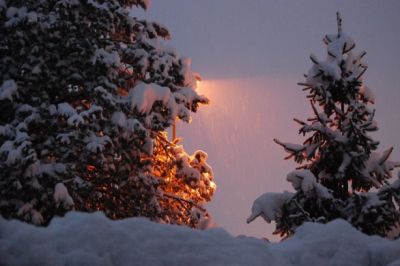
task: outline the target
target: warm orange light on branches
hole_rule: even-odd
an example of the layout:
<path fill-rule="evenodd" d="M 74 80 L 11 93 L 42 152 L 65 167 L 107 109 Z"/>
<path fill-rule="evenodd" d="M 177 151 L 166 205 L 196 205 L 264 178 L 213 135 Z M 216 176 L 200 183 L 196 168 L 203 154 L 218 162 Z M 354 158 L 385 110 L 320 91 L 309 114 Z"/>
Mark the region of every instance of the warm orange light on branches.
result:
<path fill-rule="evenodd" d="M 166 219 L 173 223 L 184 224 L 194 227 L 198 222 L 199 217 L 193 214 L 195 212 L 204 217 L 208 217 L 208 214 L 202 205 L 210 200 L 216 189 L 211 169 L 205 162 L 207 154 L 198 151 L 191 157 L 183 151 L 182 147 L 173 142 L 168 141 L 166 132 L 160 132 L 157 136 L 154 148 L 152 170 L 152 174 L 159 178 L 161 188 L 164 192 L 159 204 L 162 206 L 170 206 L 162 209 L 171 210 L 165 213 Z M 188 173 L 194 173 L 190 176 Z"/>
<path fill-rule="evenodd" d="M 119 87 L 118 90 L 118 94 L 122 96 L 127 96 L 129 93 L 127 89 L 122 87 Z"/>
<path fill-rule="evenodd" d="M 87 170 L 91 172 L 97 169 L 96 168 L 96 167 L 92 165 L 87 165 Z"/>

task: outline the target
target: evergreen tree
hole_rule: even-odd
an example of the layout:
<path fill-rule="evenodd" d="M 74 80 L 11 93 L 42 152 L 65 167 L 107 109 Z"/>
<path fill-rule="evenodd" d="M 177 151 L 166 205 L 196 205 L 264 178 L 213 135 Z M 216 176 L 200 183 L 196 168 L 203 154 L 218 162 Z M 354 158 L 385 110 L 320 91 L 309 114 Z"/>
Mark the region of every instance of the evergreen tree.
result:
<path fill-rule="evenodd" d="M 379 143 L 368 134 L 378 129 L 374 117 L 375 111 L 370 107 L 374 102 L 373 94 L 367 86 L 363 84 L 363 75 L 368 67 L 361 61 L 367 52 L 354 53 L 355 43 L 348 35 L 342 32 L 340 13 L 337 13 L 338 34 L 326 35 L 323 40 L 327 47 L 327 58 L 324 62 L 312 54 L 310 58 L 313 64 L 306 77 L 306 81 L 300 84 L 308 94 L 307 97 L 310 101 L 313 116 L 306 121 L 294 119 L 300 126 L 299 134 L 307 137 L 302 145 L 286 143 L 276 139 L 274 141 L 285 149 L 289 154 L 285 159 L 293 158 L 299 165 L 297 170 L 287 175 L 287 180 L 292 183 L 295 193 L 272 194 L 268 193 L 257 199 L 254 204 L 248 222 L 250 222 L 260 215 L 268 221 L 276 220 L 276 233 L 283 235 L 291 235 L 298 226 L 307 221 L 324 223 L 337 218 L 343 218 L 365 233 L 385 235 L 400 222 L 399 204 L 400 180 L 390 185 L 387 180 L 391 178 L 391 171 L 400 164 L 389 160 L 392 148 L 380 154 L 376 152 Z"/>
<path fill-rule="evenodd" d="M 71 209 L 90 212 L 101 211 L 113 219 L 135 216 L 146 216 L 155 221 L 188 225 L 192 227 L 205 226 L 208 215 L 202 204 L 210 200 L 215 190 L 212 171 L 206 162 L 207 155 L 199 150 L 191 157 L 175 142 L 169 142 L 164 131 L 177 119 L 190 122 L 190 112 L 196 112 L 200 104 L 208 104 L 208 99 L 195 91 L 196 80 L 200 77 L 192 71 L 190 59 L 180 57 L 173 49 L 165 47 L 163 41 L 170 38 L 168 30 L 158 23 L 141 20 L 131 15 L 133 7 L 147 8 L 150 0 L 0 0 L 0 111 L 0 214 L 6 218 L 15 218 L 38 224 L 47 224 L 54 215 L 61 215 Z"/>

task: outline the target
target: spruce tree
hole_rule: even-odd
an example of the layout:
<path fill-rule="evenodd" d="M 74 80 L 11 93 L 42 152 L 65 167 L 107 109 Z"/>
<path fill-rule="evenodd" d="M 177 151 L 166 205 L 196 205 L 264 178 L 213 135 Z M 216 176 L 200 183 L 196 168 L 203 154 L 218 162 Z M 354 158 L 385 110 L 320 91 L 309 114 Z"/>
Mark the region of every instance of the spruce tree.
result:
<path fill-rule="evenodd" d="M 32 223 L 46 225 L 54 215 L 62 215 L 69 210 L 92 212 L 101 211 L 113 219 L 135 216 L 145 216 L 156 221 L 200 227 L 206 223 L 208 215 L 202 204 L 210 200 L 215 190 L 212 171 L 206 162 L 207 155 L 200 150 L 190 157 L 178 143 L 169 141 L 164 131 L 178 118 L 189 123 L 191 112 L 196 112 L 200 104 L 208 104 L 208 99 L 195 91 L 198 75 L 192 71 L 190 59 L 180 57 L 176 51 L 165 46 L 164 42 L 170 38 L 169 30 L 160 24 L 138 19 L 132 15 L 132 8 L 147 8 L 150 0 L 0 0 L 0 111 L 0 214 L 6 218 L 16 218 Z"/>
<path fill-rule="evenodd" d="M 362 60 L 366 52 L 354 53 L 355 43 L 342 29 L 340 13 L 337 13 L 338 34 L 326 35 L 323 40 L 327 48 L 327 60 L 320 60 L 314 55 L 309 56 L 313 65 L 306 76 L 305 82 L 299 83 L 307 93 L 313 115 L 305 121 L 294 119 L 300 126 L 299 134 L 307 137 L 302 145 L 287 143 L 274 139 L 289 154 L 285 159 L 293 158 L 300 167 L 287 175 L 287 180 L 292 183 L 295 192 L 279 194 L 266 193 L 255 201 L 248 223 L 260 215 L 268 221 L 276 220 L 276 232 L 283 236 L 292 234 L 298 226 L 305 222 L 316 222 L 325 223 L 337 218 L 345 219 L 358 229 L 367 234 L 376 234 L 384 236 L 400 222 L 399 208 L 400 182 L 388 183 L 393 169 L 400 166 L 400 163 L 390 161 L 391 148 L 380 154 L 376 152 L 379 143 L 368 134 L 379 129 L 374 119 L 375 110 L 370 107 L 374 102 L 374 97 L 371 91 L 363 82 L 363 77 L 367 67 Z"/>

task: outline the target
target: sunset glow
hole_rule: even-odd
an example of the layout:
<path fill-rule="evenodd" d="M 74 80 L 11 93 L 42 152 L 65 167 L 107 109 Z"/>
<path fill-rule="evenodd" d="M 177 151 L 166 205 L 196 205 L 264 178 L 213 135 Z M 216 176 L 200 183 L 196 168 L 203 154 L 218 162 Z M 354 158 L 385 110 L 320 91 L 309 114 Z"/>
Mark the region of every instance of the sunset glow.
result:
<path fill-rule="evenodd" d="M 400 220 L 400 140 L 400 116 L 399 47 L 400 1 L 390 0 L 383 3 L 361 0 L 348 1 L 338 0 L 322 2 L 317 0 L 279 1 L 266 0 L 246 1 L 235 0 L 169 1 L 148 0 L 34 1 L 0 0 L 0 62 L 0 181 L 0 224 L 13 219 L 45 227 L 52 223 L 53 218 L 72 212 L 101 212 L 112 220 L 143 216 L 154 222 L 186 226 L 193 229 L 221 228 L 233 236 L 267 238 L 273 242 L 300 235 L 303 223 L 328 223 L 341 219 L 366 235 L 396 236 Z M 250 262 L 236 265 L 257 265 Z"/>

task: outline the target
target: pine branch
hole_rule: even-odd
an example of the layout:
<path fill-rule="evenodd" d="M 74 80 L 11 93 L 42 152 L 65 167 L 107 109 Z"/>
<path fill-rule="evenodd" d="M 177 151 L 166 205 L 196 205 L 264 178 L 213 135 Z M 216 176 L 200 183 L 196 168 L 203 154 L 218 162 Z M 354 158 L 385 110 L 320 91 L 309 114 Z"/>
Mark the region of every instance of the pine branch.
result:
<path fill-rule="evenodd" d="M 337 16 L 337 21 L 338 33 L 338 37 L 340 37 L 342 33 L 342 19 L 339 11 L 338 10 L 336 14 Z"/>
<path fill-rule="evenodd" d="M 364 66 L 362 72 L 356 77 L 356 81 L 358 81 L 366 71 L 368 67 L 366 66 Z"/>
<path fill-rule="evenodd" d="M 319 65 L 319 63 L 317 57 L 313 54 L 311 54 L 310 57 L 310 59 L 314 64 Z"/>
<path fill-rule="evenodd" d="M 312 107 L 314 113 L 319 122 L 324 126 L 326 126 L 326 121 L 325 121 L 321 118 L 319 113 L 318 112 L 318 111 L 312 101 L 310 103 Z"/>
<path fill-rule="evenodd" d="M 172 194 L 166 193 L 164 193 L 163 196 L 176 200 L 180 202 L 184 202 L 192 205 L 196 207 L 201 210 L 201 211 L 206 212 L 205 208 L 204 208 L 201 206 L 197 204 L 191 200 L 188 200 Z"/>
<path fill-rule="evenodd" d="M 296 118 L 293 118 L 294 121 L 303 126 L 304 126 L 308 125 L 304 122 Z"/>
<path fill-rule="evenodd" d="M 334 58 L 336 58 L 336 56 L 329 51 L 328 50 L 328 55 Z"/>
<path fill-rule="evenodd" d="M 383 183 L 387 185 L 387 187 L 390 191 L 391 192 L 393 197 L 395 198 L 397 202 L 400 202 L 400 195 L 398 195 L 396 191 L 392 188 L 391 184 L 386 180 L 383 180 Z M 396 167 L 400 167 L 400 163 L 399 165 Z"/>
<path fill-rule="evenodd" d="M 300 86 L 311 87 L 311 85 L 306 83 L 299 82 L 296 84 Z"/>
<path fill-rule="evenodd" d="M 348 43 L 345 43 L 345 46 L 343 48 L 343 54 L 347 53 L 354 49 L 356 45 L 355 44 L 354 42 L 353 45 L 351 47 L 347 48 L 346 45 Z"/>
<path fill-rule="evenodd" d="M 293 199 L 293 201 L 295 204 L 303 214 L 304 215 L 307 217 L 307 221 L 312 221 L 312 220 L 309 213 L 303 209 L 296 199 Z"/>
<path fill-rule="evenodd" d="M 393 147 L 391 147 L 386 151 L 385 151 L 383 155 L 379 160 L 378 164 L 381 165 L 383 165 L 388 159 L 393 151 Z"/>

